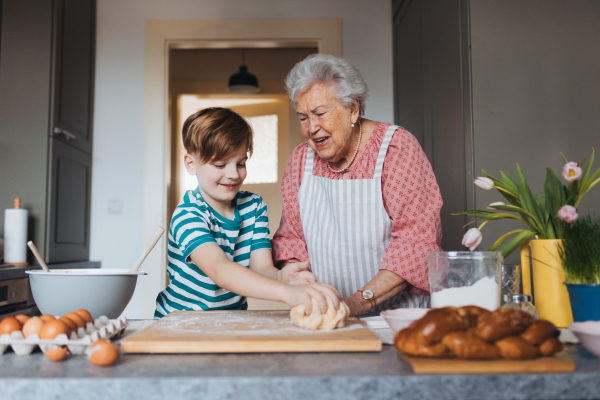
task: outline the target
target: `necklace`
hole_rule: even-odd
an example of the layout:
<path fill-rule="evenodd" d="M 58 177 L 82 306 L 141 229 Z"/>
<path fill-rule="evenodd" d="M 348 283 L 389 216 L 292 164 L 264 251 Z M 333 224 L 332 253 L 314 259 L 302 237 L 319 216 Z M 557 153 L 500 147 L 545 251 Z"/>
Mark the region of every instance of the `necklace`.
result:
<path fill-rule="evenodd" d="M 342 173 L 346 171 L 352 164 L 356 157 L 359 149 L 362 137 L 362 128 L 361 124 L 359 120 L 357 120 L 357 122 L 359 126 L 359 137 L 357 146 L 353 155 L 351 159 L 346 165 L 344 168 L 337 170 L 331 167 L 330 163 L 328 160 L 327 165 L 330 171 L 334 173 Z"/>

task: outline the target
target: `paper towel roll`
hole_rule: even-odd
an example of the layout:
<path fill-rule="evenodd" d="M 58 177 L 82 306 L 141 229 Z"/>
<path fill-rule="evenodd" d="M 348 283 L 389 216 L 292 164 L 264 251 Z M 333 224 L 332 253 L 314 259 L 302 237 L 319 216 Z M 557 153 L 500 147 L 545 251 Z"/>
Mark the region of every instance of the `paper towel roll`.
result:
<path fill-rule="evenodd" d="M 5 209 L 4 242 L 4 262 L 10 264 L 25 263 L 27 254 L 27 220 L 28 212 L 24 209 Z"/>

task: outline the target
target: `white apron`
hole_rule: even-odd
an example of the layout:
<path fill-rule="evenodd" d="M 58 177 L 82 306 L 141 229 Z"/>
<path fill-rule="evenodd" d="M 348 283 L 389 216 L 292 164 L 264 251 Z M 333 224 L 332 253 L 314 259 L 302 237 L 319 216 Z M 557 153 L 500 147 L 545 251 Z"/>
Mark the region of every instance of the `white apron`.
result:
<path fill-rule="evenodd" d="M 301 221 L 309 255 L 311 268 L 318 280 L 336 287 L 343 297 L 348 297 L 355 293 L 373 278 L 379 271 L 387 245 L 391 239 L 391 221 L 384 207 L 381 178 L 384 160 L 391 138 L 398 127 L 393 125 L 386 132 L 378 154 L 374 175 L 372 179 L 345 179 L 335 180 L 313 175 L 314 150 L 309 146 L 304 174 L 298 196 Z M 371 313 L 397 307 L 416 308 L 424 308 L 429 306 L 429 296 L 421 295 L 402 291 L 396 296 L 377 306 Z"/>

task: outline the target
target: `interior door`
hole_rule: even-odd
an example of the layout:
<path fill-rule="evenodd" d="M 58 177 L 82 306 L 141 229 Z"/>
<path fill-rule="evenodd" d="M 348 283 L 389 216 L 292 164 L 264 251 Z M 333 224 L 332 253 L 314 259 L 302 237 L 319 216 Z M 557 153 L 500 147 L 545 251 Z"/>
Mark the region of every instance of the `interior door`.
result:
<path fill-rule="evenodd" d="M 47 263 L 89 260 L 89 237 L 91 178 L 91 156 L 56 139 L 52 139 L 52 148 L 50 184 L 50 223 L 48 228 Z"/>
<path fill-rule="evenodd" d="M 56 8 L 57 30 L 54 123 L 52 133 L 54 137 L 69 143 L 88 153 L 92 152 L 92 127 L 95 44 L 95 18 L 96 4 L 95 0 L 60 0 L 55 2 Z"/>

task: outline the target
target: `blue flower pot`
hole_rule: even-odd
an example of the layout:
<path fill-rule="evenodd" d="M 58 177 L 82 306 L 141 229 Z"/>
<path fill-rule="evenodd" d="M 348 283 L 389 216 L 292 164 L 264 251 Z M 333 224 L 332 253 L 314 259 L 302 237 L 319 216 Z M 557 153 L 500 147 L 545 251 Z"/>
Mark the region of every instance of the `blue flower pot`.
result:
<path fill-rule="evenodd" d="M 595 321 L 600 321 L 600 284 L 580 284 L 566 283 L 567 288 L 569 295 L 573 316 L 574 322 Z"/>

